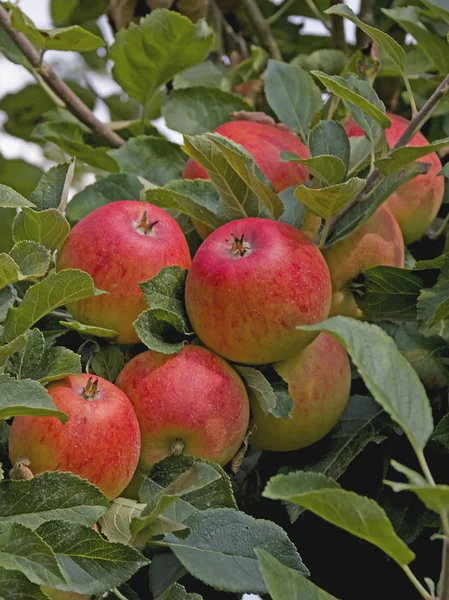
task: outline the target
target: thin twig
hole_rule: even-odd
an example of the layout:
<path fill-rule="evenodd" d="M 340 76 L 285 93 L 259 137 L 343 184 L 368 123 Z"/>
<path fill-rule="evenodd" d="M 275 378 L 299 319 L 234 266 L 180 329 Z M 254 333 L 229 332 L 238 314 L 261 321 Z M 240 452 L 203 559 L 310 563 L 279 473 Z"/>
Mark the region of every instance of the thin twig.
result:
<path fill-rule="evenodd" d="M 386 158 L 390 157 L 394 151 L 406 145 L 421 128 L 431 115 L 439 103 L 449 90 L 449 75 L 447 75 L 432 95 L 423 106 L 419 112 L 412 118 L 408 126 L 392 148 L 386 153 Z M 341 212 L 332 219 L 329 229 L 329 234 L 345 215 L 350 212 L 355 205 L 363 201 L 366 197 L 372 191 L 379 181 L 381 177 L 381 173 L 376 167 L 367 178 L 364 186 L 354 199 L 343 208 Z M 321 240 L 321 234 L 317 238 L 316 243 L 319 244 Z"/>
<path fill-rule="evenodd" d="M 210 4 L 210 13 L 216 22 L 221 28 L 228 45 L 228 50 L 236 50 L 240 55 L 243 60 L 249 57 L 249 53 L 247 44 L 243 36 L 236 32 L 226 19 L 223 13 L 214 0 L 209 0 Z"/>
<path fill-rule="evenodd" d="M 23 33 L 15 31 L 12 27 L 8 11 L 0 3 L 0 25 L 5 31 L 53 92 L 62 100 L 70 112 L 108 143 L 112 147 L 121 147 L 125 142 L 118 134 L 108 128 L 106 124 L 102 123 L 84 103 L 69 87 L 63 80 L 59 78 L 50 66 L 42 62 L 40 53 Z"/>
<path fill-rule="evenodd" d="M 360 20 L 367 24 L 371 26 L 375 26 L 374 19 L 374 14 L 375 0 L 361 0 L 360 10 L 358 15 Z M 370 39 L 367 33 L 358 27 L 356 33 L 356 37 L 357 47 L 359 48 L 363 47 L 367 45 Z"/>
<path fill-rule="evenodd" d="M 268 24 L 263 15 L 256 1 L 257 0 L 242 0 L 242 4 L 250 21 L 252 24 L 260 40 L 261 45 L 265 48 L 273 59 L 282 60 L 282 56 Z"/>
<path fill-rule="evenodd" d="M 331 14 L 331 34 L 332 44 L 333 48 L 341 50 L 347 53 L 347 45 L 345 35 L 344 24 L 344 20 L 341 16 Z M 330 5 L 333 6 L 341 3 L 340 0 L 331 0 Z"/>
<path fill-rule="evenodd" d="M 402 567 L 405 573 L 414 586 L 420 594 L 425 600 L 432 600 L 432 596 L 424 587 L 413 573 L 407 565 L 403 565 Z"/>

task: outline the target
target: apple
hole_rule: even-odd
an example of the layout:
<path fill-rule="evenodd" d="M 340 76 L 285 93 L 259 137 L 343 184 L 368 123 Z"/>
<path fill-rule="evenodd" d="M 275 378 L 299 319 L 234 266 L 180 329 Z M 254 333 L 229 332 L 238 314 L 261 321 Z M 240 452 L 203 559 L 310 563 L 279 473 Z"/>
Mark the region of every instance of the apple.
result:
<path fill-rule="evenodd" d="M 91 595 L 84 595 L 76 593 L 60 591 L 52 588 L 49 588 L 45 586 L 41 586 L 42 591 L 52 600 L 90 600 Z"/>
<path fill-rule="evenodd" d="M 249 403 L 245 387 L 237 372 L 223 359 L 203 346 L 186 345 L 179 353 L 168 355 L 149 350 L 137 355 L 127 363 L 119 375 L 116 384 L 129 398 L 134 408 L 140 427 L 142 443 L 139 465 L 140 472 L 148 473 L 156 463 L 171 455 L 185 454 L 213 461 L 223 465 L 230 461 L 239 448 L 246 434 L 249 418 Z"/>
<path fill-rule="evenodd" d="M 401 229 L 406 245 L 419 239 L 430 226 L 437 215 L 443 200 L 444 190 L 444 176 L 437 176 L 443 167 L 435 151 L 419 159 L 420 162 L 429 163 L 430 167 L 426 174 L 421 175 L 401 185 L 387 200 L 387 205 L 396 219 Z M 409 120 L 391 113 L 387 113 L 392 125 L 386 131 L 386 137 L 389 147 L 393 146 L 405 130 L 409 124 Z M 351 119 L 345 126 L 349 137 L 364 135 L 362 129 Z M 421 132 L 417 132 L 407 146 L 426 146 L 428 142 Z"/>
<path fill-rule="evenodd" d="M 237 120 L 223 124 L 214 131 L 243 146 L 253 157 L 256 163 L 262 172 L 271 182 L 277 194 L 288 187 L 299 185 L 310 178 L 308 172 L 304 165 L 279 161 L 280 151 L 288 151 L 294 153 L 302 158 L 309 158 L 309 152 L 307 148 L 295 135 L 277 126 L 247 120 Z M 208 179 L 208 174 L 202 166 L 190 158 L 186 164 L 183 175 L 183 179 Z M 307 211 L 302 230 L 311 237 L 315 237 L 321 222 L 320 218 Z M 194 225 L 203 240 L 213 231 L 206 225 L 193 218 Z"/>
<path fill-rule="evenodd" d="M 87 374 L 71 376 L 49 384 L 47 390 L 58 409 L 68 414 L 68 423 L 62 424 L 56 417 L 43 417 L 19 416 L 14 419 L 9 436 L 9 453 L 13 465 L 19 456 L 27 457 L 30 461 L 30 468 L 34 475 L 47 471 L 67 471 L 84 478 L 101 489 L 109 499 L 114 499 L 126 488 L 136 469 L 140 452 L 140 436 L 139 425 L 131 403 L 125 394 L 113 384 L 100 377 L 93 378 Z"/>
<path fill-rule="evenodd" d="M 403 238 L 398 224 L 390 211 L 385 205 L 381 205 L 368 221 L 355 230 L 352 234 L 323 251 L 323 255 L 327 262 L 332 280 L 333 293 L 330 316 L 341 315 L 357 318 L 362 318 L 363 314 L 355 301 L 353 284 L 355 279 L 365 270 L 371 267 L 384 265 L 403 268 L 404 264 L 404 255 L 405 251 Z"/>
<path fill-rule="evenodd" d="M 270 414 L 266 415 L 255 398 L 250 396 L 252 415 L 250 443 L 263 450 L 280 451 L 291 451 L 306 447 L 320 440 L 337 424 L 348 402 L 351 384 L 351 374 L 350 363 L 346 352 L 333 337 L 322 332 L 314 341 L 303 350 L 289 359 L 273 365 L 278 374 L 288 383 L 288 390 L 294 404 L 294 408 L 291 419 L 276 418 Z"/>
<path fill-rule="evenodd" d="M 67 307 L 75 318 L 83 323 L 112 329 L 118 332 L 117 342 L 126 344 L 137 343 L 139 339 L 132 325 L 142 311 L 148 308 L 138 284 L 153 277 L 164 267 L 173 265 L 188 268 L 191 262 L 189 248 L 183 233 L 176 221 L 164 210 L 145 202 L 125 200 L 107 204 L 96 209 L 75 225 L 67 237 L 57 260 L 57 269 L 80 269 L 90 274 L 96 287 L 109 293 L 70 303 Z"/>
<path fill-rule="evenodd" d="M 297 330 L 297 326 L 318 323 L 328 316 L 331 299 L 331 281 L 326 263 L 317 247 L 299 230 L 288 224 L 261 218 L 246 218 L 227 223 L 216 230 L 205 240 L 196 253 L 187 277 L 185 295 L 187 313 L 195 332 L 205 345 L 231 361 L 249 364 L 266 364 L 288 358 L 303 348 L 316 337 L 316 333 Z"/>

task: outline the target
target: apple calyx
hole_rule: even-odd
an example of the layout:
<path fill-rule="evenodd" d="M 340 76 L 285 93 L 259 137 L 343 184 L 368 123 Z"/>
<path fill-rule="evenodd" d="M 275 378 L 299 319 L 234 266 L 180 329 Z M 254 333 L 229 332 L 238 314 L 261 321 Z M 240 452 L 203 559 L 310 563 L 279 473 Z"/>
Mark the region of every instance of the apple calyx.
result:
<path fill-rule="evenodd" d="M 184 450 L 185 444 L 182 438 L 176 438 L 172 443 L 170 447 L 170 455 L 173 456 L 180 456 Z"/>
<path fill-rule="evenodd" d="M 9 472 L 9 478 L 13 480 L 31 480 L 34 476 L 30 468 L 31 462 L 29 458 L 24 456 L 19 456 L 16 460 L 12 468 Z"/>
<path fill-rule="evenodd" d="M 243 257 L 247 252 L 250 248 L 250 244 L 244 241 L 244 233 L 239 239 L 233 232 L 232 235 L 233 240 L 232 242 L 228 240 L 228 243 L 231 243 L 231 254 L 234 256 L 239 256 Z"/>
<path fill-rule="evenodd" d="M 139 229 L 142 229 L 144 234 L 147 235 L 151 233 L 153 228 L 159 221 L 160 220 L 158 220 L 151 222 L 148 221 L 148 216 L 147 211 L 145 211 L 140 222 L 135 226 Z"/>
<path fill-rule="evenodd" d="M 89 400 L 94 400 L 99 393 L 98 386 L 98 378 L 93 381 L 93 377 L 90 377 L 86 385 L 82 390 L 81 395 L 84 399 Z"/>

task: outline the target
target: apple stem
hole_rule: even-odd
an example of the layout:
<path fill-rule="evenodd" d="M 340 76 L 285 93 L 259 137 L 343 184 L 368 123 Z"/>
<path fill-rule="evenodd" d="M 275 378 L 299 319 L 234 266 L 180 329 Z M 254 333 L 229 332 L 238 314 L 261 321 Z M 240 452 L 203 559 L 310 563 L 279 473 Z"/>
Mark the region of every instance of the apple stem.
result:
<path fill-rule="evenodd" d="M 145 211 L 141 220 L 138 224 L 136 228 L 142 228 L 145 234 L 146 235 L 151 232 L 153 228 L 159 221 L 157 220 L 152 222 L 148 222 L 148 216 L 147 211 Z"/>
<path fill-rule="evenodd" d="M 238 238 L 234 233 L 230 234 L 232 235 L 233 240 L 231 248 L 231 254 L 234 255 L 238 255 L 242 257 L 244 256 L 249 248 L 249 244 L 244 242 L 244 234 L 242 234 L 241 238 Z"/>
<path fill-rule="evenodd" d="M 170 455 L 173 456 L 180 456 L 185 448 L 185 444 L 182 438 L 176 438 L 172 443 L 170 447 Z"/>
<path fill-rule="evenodd" d="M 99 393 L 98 388 L 98 377 L 94 382 L 92 377 L 90 377 L 86 385 L 83 389 L 81 393 L 82 397 L 87 400 L 93 400 L 98 394 Z"/>

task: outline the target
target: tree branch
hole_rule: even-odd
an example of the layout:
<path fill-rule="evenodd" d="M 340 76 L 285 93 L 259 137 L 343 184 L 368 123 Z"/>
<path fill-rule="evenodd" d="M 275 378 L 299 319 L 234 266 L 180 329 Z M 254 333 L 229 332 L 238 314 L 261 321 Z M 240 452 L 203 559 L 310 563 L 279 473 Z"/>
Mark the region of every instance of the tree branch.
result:
<path fill-rule="evenodd" d="M 272 35 L 270 28 L 255 0 L 242 0 L 242 4 L 250 21 L 252 24 L 260 40 L 261 45 L 265 48 L 273 59 L 282 60 L 282 56 L 275 40 Z"/>
<path fill-rule="evenodd" d="M 63 80 L 59 78 L 50 66 L 41 62 L 41 56 L 34 46 L 24 34 L 13 29 L 8 12 L 0 2 L 0 25 L 28 60 L 49 87 L 64 103 L 69 111 L 74 115 L 83 123 L 108 143 L 111 147 L 121 147 L 125 142 L 118 134 L 108 128 L 106 124 L 102 123 L 84 103 L 69 87 Z"/>
<path fill-rule="evenodd" d="M 417 114 L 411 120 L 408 126 L 392 148 L 387 153 L 385 157 L 388 158 L 396 150 L 406 145 L 421 128 L 430 117 L 432 113 L 442 99 L 449 91 L 449 73 Z M 368 194 L 372 191 L 379 181 L 381 177 L 381 173 L 376 167 L 367 178 L 364 186 L 354 199 L 344 207 L 342 211 L 333 218 L 329 227 L 329 234 L 343 217 L 351 211 L 354 206 L 365 199 Z M 316 239 L 316 243 L 320 244 L 322 235 L 321 233 Z"/>
<path fill-rule="evenodd" d="M 331 34 L 332 44 L 333 48 L 341 50 L 347 53 L 347 45 L 345 36 L 344 23 L 344 19 L 338 15 L 330 15 L 331 19 Z M 330 5 L 331 7 L 341 3 L 341 0 L 331 0 Z"/>
<path fill-rule="evenodd" d="M 358 15 L 360 20 L 369 25 L 374 26 L 374 12 L 375 0 L 361 0 L 361 3 L 359 15 Z M 370 40 L 369 36 L 361 29 L 357 27 L 356 36 L 356 40 L 358 49 L 359 48 L 366 46 Z"/>

